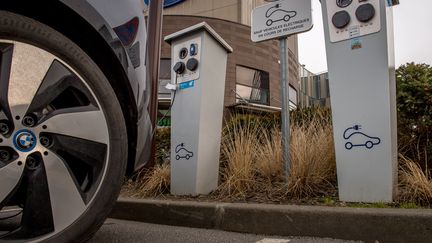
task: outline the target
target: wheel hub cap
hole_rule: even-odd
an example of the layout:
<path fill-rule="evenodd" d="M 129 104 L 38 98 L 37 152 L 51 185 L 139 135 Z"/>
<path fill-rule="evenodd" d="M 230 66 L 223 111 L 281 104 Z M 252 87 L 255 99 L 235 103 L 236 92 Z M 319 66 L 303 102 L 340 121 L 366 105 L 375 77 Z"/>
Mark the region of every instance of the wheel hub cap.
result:
<path fill-rule="evenodd" d="M 13 139 L 14 145 L 17 150 L 21 152 L 29 152 L 33 150 L 36 147 L 37 141 L 35 134 L 32 131 L 24 129 L 19 131 L 15 134 Z"/>

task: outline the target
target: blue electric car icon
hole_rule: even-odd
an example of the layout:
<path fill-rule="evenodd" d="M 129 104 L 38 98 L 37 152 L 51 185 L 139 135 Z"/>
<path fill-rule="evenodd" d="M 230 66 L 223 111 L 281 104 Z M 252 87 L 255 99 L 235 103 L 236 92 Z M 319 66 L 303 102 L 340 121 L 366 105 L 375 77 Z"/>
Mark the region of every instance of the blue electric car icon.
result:
<path fill-rule="evenodd" d="M 267 22 L 266 20 L 266 25 L 269 26 L 276 22 L 283 21 L 288 22 L 289 20 L 297 15 L 297 12 L 295 11 L 289 11 L 282 9 L 280 4 L 276 4 L 276 5 L 270 8 L 266 11 L 266 18 L 268 18 Z"/>
<path fill-rule="evenodd" d="M 367 149 L 371 149 L 376 145 L 380 144 L 381 143 L 381 139 L 377 137 L 370 136 L 362 132 L 360 132 L 361 128 L 360 124 L 355 126 L 347 128 L 344 132 L 342 137 L 346 140 L 351 140 L 345 143 L 345 149 L 350 150 L 354 147 L 366 147 Z M 353 141 L 355 140 L 356 142 Z"/>
<path fill-rule="evenodd" d="M 176 154 L 176 160 L 184 159 L 188 160 L 193 157 L 194 153 L 190 151 L 185 148 L 184 143 L 180 143 L 182 144 L 177 145 L 175 150 Z"/>

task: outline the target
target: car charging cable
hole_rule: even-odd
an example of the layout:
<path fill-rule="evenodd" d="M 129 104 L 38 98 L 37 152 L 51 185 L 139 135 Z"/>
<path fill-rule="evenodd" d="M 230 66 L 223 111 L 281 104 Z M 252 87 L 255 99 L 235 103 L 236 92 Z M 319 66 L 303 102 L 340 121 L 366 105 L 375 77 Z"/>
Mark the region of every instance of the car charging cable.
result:
<path fill-rule="evenodd" d="M 171 91 L 172 93 L 172 99 L 169 107 L 165 114 L 164 114 L 160 120 L 162 120 L 166 118 L 171 111 L 173 106 L 175 102 L 176 94 L 178 87 L 177 80 L 177 76 L 176 74 L 176 79 L 174 84 L 170 83 L 169 83 L 164 87 L 167 89 Z M 152 138 L 155 134 L 157 129 L 155 128 L 153 131 Z"/>

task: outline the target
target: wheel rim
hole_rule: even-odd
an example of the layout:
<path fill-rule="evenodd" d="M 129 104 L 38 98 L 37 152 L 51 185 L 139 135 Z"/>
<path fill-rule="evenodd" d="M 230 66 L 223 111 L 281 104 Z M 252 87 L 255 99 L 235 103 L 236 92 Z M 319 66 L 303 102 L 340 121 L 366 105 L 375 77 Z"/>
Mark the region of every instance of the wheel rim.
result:
<path fill-rule="evenodd" d="M 97 99 L 89 85 L 70 67 L 64 61 L 50 53 L 37 47 L 19 42 L 0 39 L 0 241 L 7 240 L 37 241 L 51 237 L 71 225 L 85 212 L 97 193 L 104 178 L 109 156 L 109 134 L 105 115 Z M 6 220 L 11 207 L 22 211 L 19 215 L 7 220 L 15 222 L 15 228 L 10 227 L 5 230 L 2 225 Z"/>

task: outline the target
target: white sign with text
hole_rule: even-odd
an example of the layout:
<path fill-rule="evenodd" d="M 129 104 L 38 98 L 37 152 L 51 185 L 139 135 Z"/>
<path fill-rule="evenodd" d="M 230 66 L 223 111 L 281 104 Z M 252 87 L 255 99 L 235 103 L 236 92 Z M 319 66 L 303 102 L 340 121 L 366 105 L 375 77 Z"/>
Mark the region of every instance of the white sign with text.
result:
<path fill-rule="evenodd" d="M 252 19 L 251 38 L 253 42 L 259 42 L 267 40 L 309 31 L 313 26 L 311 0 L 281 0 L 257 7 L 252 12 Z"/>

